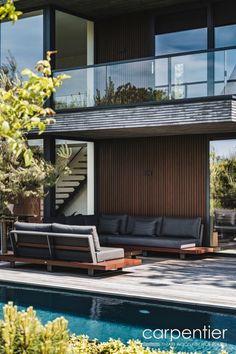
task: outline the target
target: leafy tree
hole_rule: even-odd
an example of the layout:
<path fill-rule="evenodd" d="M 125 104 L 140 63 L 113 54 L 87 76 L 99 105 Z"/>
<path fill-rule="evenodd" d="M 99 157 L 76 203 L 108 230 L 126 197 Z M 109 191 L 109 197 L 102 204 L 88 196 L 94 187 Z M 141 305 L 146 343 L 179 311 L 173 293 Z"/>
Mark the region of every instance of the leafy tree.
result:
<path fill-rule="evenodd" d="M 44 195 L 42 187 L 54 185 L 60 173 L 67 173 L 69 170 L 66 165 L 71 153 L 70 149 L 63 147 L 59 150 L 59 163 L 55 166 L 45 161 L 42 156 L 37 153 L 29 146 L 27 138 L 28 134 L 33 130 L 37 129 L 41 135 L 48 125 L 55 121 L 52 117 L 55 113 L 46 103 L 56 88 L 62 85 L 63 80 L 67 78 L 64 74 L 53 78 L 50 64 L 51 56 L 55 52 L 48 52 L 46 60 L 42 60 L 37 63 L 35 72 L 25 69 L 21 74 L 27 78 L 24 80 L 17 75 L 16 68 L 13 58 L 10 58 L 7 65 L 2 66 L 0 73 L 0 188 L 1 192 L 0 199 L 0 214 L 7 214 L 7 203 L 13 203 L 21 197 L 30 197 L 28 196 L 41 197 Z M 7 19 L 15 22 L 21 14 L 15 7 L 12 0 L 8 0 L 7 3 L 0 7 L 0 20 Z"/>
<path fill-rule="evenodd" d="M 13 22 L 17 21 L 19 16 L 23 13 L 21 12 L 16 10 L 16 8 L 14 5 L 14 4 L 13 0 L 7 0 L 5 4 L 3 4 L 0 8 L 0 21 L 7 19 Z"/>
<path fill-rule="evenodd" d="M 37 74 L 26 68 L 21 74 L 27 76 L 29 80 L 14 82 L 7 87 L 0 87 L 0 137 L 7 143 L 8 147 L 12 153 L 16 154 L 17 157 L 23 154 L 26 166 L 29 166 L 33 159 L 32 150 L 26 145 L 26 135 L 34 129 L 38 128 L 40 133 L 43 133 L 48 125 L 54 122 L 54 120 L 48 117 L 56 114 L 53 110 L 45 105 L 47 101 L 55 91 L 57 87 L 61 86 L 63 81 L 68 76 L 62 75 L 53 78 L 50 64 L 52 52 L 49 52 L 46 60 L 39 61 L 36 67 Z M 2 71 L 2 77 L 4 76 Z"/>
<path fill-rule="evenodd" d="M 211 181 L 211 205 L 212 213 L 215 208 L 236 209 L 236 155 L 233 154 L 229 157 L 225 158 L 216 156 L 215 152 L 212 152 L 210 157 L 211 159 L 210 163 Z"/>

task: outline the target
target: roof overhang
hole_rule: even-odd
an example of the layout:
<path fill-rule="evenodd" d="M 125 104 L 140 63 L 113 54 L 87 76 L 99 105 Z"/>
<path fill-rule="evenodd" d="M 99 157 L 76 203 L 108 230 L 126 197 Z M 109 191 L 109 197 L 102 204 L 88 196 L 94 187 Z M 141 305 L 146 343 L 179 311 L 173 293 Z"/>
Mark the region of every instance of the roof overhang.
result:
<path fill-rule="evenodd" d="M 146 11 L 155 9 L 166 8 L 173 6 L 195 3 L 199 5 L 200 4 L 207 4 L 208 0 L 164 0 L 101 0 L 60 0 L 59 2 L 56 0 L 17 0 L 16 2 L 18 7 L 24 11 L 33 7 L 38 7 L 48 5 L 53 5 L 82 15 L 83 16 L 94 19 L 99 18 L 121 14 L 130 13 L 140 11 Z M 218 0 L 212 0 L 215 1 L 220 1 Z"/>
<path fill-rule="evenodd" d="M 127 137 L 139 137 L 169 135 L 202 134 L 236 133 L 236 100 L 232 97 L 219 98 L 217 99 L 194 100 L 187 102 L 182 102 L 166 104 L 157 104 L 117 108 L 95 109 L 85 109 L 80 111 L 68 113 L 60 113 L 56 115 L 56 123 L 48 127 L 45 134 L 61 136 L 74 137 L 92 140 Z"/>

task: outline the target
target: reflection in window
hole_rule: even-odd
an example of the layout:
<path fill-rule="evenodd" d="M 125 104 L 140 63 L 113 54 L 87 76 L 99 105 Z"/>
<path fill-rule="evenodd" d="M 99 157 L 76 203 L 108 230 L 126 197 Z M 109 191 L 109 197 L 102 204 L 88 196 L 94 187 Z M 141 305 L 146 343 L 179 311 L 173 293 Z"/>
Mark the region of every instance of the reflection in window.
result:
<path fill-rule="evenodd" d="M 207 49 L 207 28 L 201 28 L 199 29 L 195 29 L 176 32 L 160 34 L 156 35 L 155 40 L 155 55 L 159 56 L 162 55 L 172 54 L 176 53 Z"/>
<path fill-rule="evenodd" d="M 207 54 L 204 53 L 188 55 L 172 57 L 171 66 L 173 92 L 172 94 L 174 98 L 178 99 L 194 97 L 201 97 L 207 95 Z"/>
<path fill-rule="evenodd" d="M 68 68 L 77 66 L 81 66 L 89 64 L 93 64 L 93 23 L 82 18 L 65 13 L 60 11 L 56 11 L 56 48 L 58 52 L 56 59 L 56 67 L 59 69 L 64 68 Z"/>
<path fill-rule="evenodd" d="M 213 231 L 217 231 L 218 233 L 217 237 L 215 246 L 221 247 L 224 249 L 230 248 L 231 250 L 236 248 L 236 239 L 234 230 L 231 226 L 235 227 L 236 192 L 236 140 L 234 139 L 227 140 L 211 141 L 210 146 L 210 211 L 213 222 Z"/>
<path fill-rule="evenodd" d="M 6 58 L 13 57 L 16 63 L 17 69 L 19 73 L 25 68 L 35 69 L 34 68 L 37 62 L 43 58 L 43 11 L 38 11 L 29 13 L 19 20 L 15 26 L 10 22 L 6 22 L 2 23 L 1 28 L 1 56 L 2 64 L 6 64 L 9 60 Z"/>
<path fill-rule="evenodd" d="M 215 52 L 214 57 L 214 67 L 215 87 L 215 95 L 228 95 L 236 93 L 236 49 L 231 49 L 225 50 Z"/>
<path fill-rule="evenodd" d="M 216 27 L 215 30 L 215 46 L 216 48 L 225 47 L 235 46 L 236 44 L 236 24 L 232 25 L 231 25 Z"/>

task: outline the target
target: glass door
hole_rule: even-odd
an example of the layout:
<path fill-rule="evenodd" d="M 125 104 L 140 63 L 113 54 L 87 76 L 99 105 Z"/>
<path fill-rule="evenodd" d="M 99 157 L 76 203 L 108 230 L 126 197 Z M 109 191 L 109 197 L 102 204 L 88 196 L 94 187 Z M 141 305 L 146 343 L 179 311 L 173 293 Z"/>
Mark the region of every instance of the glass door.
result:
<path fill-rule="evenodd" d="M 210 146 L 210 212 L 213 230 L 212 238 L 213 246 L 218 246 L 218 250 L 225 252 L 236 253 L 236 139 L 230 139 L 228 140 L 221 140 L 211 141 Z"/>

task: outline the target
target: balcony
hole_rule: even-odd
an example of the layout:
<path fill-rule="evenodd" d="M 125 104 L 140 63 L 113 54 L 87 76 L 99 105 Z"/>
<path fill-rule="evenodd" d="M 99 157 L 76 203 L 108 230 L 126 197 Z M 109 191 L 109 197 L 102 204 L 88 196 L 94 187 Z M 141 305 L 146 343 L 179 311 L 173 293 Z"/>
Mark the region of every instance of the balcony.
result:
<path fill-rule="evenodd" d="M 67 110 L 91 107 L 97 107 L 135 105 L 139 105 L 147 103 L 162 103 L 170 101 L 174 102 L 188 99 L 228 95 L 232 95 L 236 93 L 236 47 L 221 50 L 203 51 L 184 54 L 149 58 L 76 68 L 59 71 L 54 71 L 54 76 L 61 72 L 71 76 L 56 93 L 54 97 L 54 102 L 56 110 Z"/>

